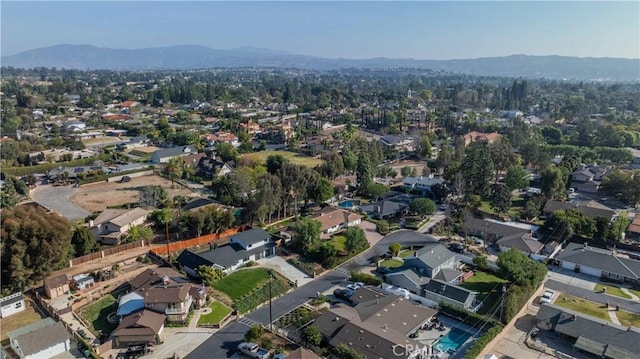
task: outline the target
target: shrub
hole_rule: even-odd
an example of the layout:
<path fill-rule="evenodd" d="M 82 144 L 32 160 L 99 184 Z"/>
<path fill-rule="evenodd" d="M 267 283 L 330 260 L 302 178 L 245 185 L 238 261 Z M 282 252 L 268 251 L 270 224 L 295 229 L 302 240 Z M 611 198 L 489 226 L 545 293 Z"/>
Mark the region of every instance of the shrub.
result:
<path fill-rule="evenodd" d="M 257 324 L 256 324 L 252 326 L 251 326 L 249 330 L 245 333 L 245 340 L 249 342 L 252 342 L 256 340 L 261 337 L 264 333 L 264 329 L 261 325 Z"/>
<path fill-rule="evenodd" d="M 373 275 L 368 274 L 359 272 L 352 271 L 349 280 L 355 282 L 362 282 L 366 284 L 367 285 L 378 286 L 382 284 L 382 279 L 379 278 Z"/>
<path fill-rule="evenodd" d="M 297 268 L 304 273 L 312 278 L 315 274 L 316 264 L 314 263 L 305 262 L 295 259 L 288 259 L 287 262 Z"/>
<path fill-rule="evenodd" d="M 440 302 L 439 305 L 442 312 L 460 320 L 467 324 L 472 326 L 476 326 L 481 323 L 487 321 L 487 325 L 494 326 L 501 325 L 498 321 L 474 312 L 469 311 L 462 307 L 449 304 L 444 302 Z"/>
<path fill-rule="evenodd" d="M 271 338 L 267 337 L 264 338 L 263 337 L 260 343 L 261 347 L 266 348 L 264 349 L 270 350 L 273 346 L 273 341 Z"/>
<path fill-rule="evenodd" d="M 498 325 L 492 327 L 475 341 L 469 348 L 464 355 L 464 359 L 476 359 L 488 343 L 496 337 L 503 329 L 502 325 L 498 324 Z"/>

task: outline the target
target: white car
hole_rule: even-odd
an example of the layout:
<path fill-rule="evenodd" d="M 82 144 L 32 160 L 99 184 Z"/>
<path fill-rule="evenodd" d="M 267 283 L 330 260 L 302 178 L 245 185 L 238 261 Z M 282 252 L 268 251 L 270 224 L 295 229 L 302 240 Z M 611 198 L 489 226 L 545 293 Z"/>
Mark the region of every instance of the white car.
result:
<path fill-rule="evenodd" d="M 270 352 L 266 349 L 259 347 L 257 344 L 244 342 L 238 345 L 238 351 L 239 353 L 250 357 L 256 359 L 268 359 L 270 356 Z"/>
<path fill-rule="evenodd" d="M 550 291 L 545 291 L 540 300 L 541 303 L 550 303 L 553 301 L 555 294 L 554 292 Z"/>
<path fill-rule="evenodd" d="M 362 282 L 354 282 L 354 283 L 347 285 L 347 288 L 351 290 L 355 291 L 361 287 L 363 287 L 366 285 Z"/>

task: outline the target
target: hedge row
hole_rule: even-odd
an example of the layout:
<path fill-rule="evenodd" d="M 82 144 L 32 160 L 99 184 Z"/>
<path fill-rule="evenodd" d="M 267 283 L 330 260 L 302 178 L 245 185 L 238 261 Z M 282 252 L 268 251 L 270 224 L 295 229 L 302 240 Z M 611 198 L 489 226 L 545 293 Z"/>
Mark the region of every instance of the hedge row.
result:
<path fill-rule="evenodd" d="M 349 280 L 355 282 L 362 282 L 366 284 L 367 285 L 378 286 L 382 284 L 382 279 L 373 275 L 352 271 Z"/>
<path fill-rule="evenodd" d="M 484 348 L 490 342 L 503 330 L 503 326 L 500 324 L 495 325 L 488 330 L 481 336 L 473 342 L 473 343 L 466 352 L 463 359 L 473 359 L 477 358 Z"/>
<path fill-rule="evenodd" d="M 314 263 L 310 263 L 302 261 L 295 259 L 290 259 L 286 261 L 307 275 L 311 277 L 314 277 L 316 273 L 315 274 L 316 264 Z"/>
<path fill-rule="evenodd" d="M 468 310 L 462 307 L 449 304 L 444 302 L 440 302 L 439 305 L 442 312 L 472 326 L 476 326 L 481 323 L 486 321 L 488 325 L 494 327 L 502 324 L 500 322 L 487 316 L 482 315 Z"/>

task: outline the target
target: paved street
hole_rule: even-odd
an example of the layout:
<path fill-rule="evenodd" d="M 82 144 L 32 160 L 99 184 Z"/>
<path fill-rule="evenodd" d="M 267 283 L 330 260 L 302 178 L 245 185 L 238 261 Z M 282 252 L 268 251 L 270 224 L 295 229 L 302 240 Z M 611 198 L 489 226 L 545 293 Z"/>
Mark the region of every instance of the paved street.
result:
<path fill-rule="evenodd" d="M 35 201 L 41 204 L 45 207 L 71 220 L 80 218 L 84 218 L 90 214 L 90 212 L 72 203 L 69 199 L 78 189 L 71 186 L 53 186 L 48 184 L 46 185 L 39 185 L 30 192 L 30 197 Z"/>
<path fill-rule="evenodd" d="M 285 259 L 279 256 L 273 256 L 271 257 L 263 258 L 256 261 L 260 266 L 273 269 L 283 275 L 288 279 L 293 282 L 297 283 L 298 286 L 302 286 L 308 283 L 314 279 L 312 278 L 301 271 L 292 265 L 288 263 Z"/>

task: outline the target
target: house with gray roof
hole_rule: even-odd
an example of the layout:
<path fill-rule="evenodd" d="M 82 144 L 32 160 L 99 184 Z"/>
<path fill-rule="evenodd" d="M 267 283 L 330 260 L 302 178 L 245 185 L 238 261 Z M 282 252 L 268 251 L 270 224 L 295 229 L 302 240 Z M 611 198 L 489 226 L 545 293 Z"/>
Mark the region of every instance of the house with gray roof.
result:
<path fill-rule="evenodd" d="M 71 348 L 70 341 L 71 337 L 64 326 L 61 322 L 56 322 L 51 318 L 46 318 L 37 322 L 18 329 L 8 333 L 11 347 L 21 359 L 31 359 L 50 358 L 70 350 Z"/>
<path fill-rule="evenodd" d="M 440 177 L 436 178 L 432 176 L 405 177 L 403 180 L 403 188 L 404 188 L 410 191 L 420 191 L 423 195 L 427 195 L 431 193 L 431 189 L 434 185 L 443 183 L 444 179 Z"/>
<path fill-rule="evenodd" d="M 522 252 L 528 255 L 541 253 L 545 247 L 545 245 L 541 243 L 536 239 L 533 236 L 529 231 L 524 233 L 518 233 L 503 237 L 496 242 L 496 245 L 499 247 L 500 251 L 506 251 L 513 248 Z"/>
<path fill-rule="evenodd" d="M 414 255 L 405 258 L 403 268 L 413 269 L 418 275 L 452 282 L 463 274 L 459 271 L 460 265 L 457 254 L 449 250 L 441 242 L 428 242 L 421 248 L 413 253 Z"/>
<path fill-rule="evenodd" d="M 611 167 L 593 165 L 588 165 L 581 164 L 571 175 L 571 187 L 576 189 L 577 192 L 595 193 L 599 190 L 601 183 L 605 175 L 611 168 Z"/>
<path fill-rule="evenodd" d="M 543 213 L 548 216 L 559 210 L 574 210 L 583 213 L 587 218 L 603 217 L 612 220 L 616 214 L 616 211 L 594 200 L 577 202 L 578 203 L 568 202 L 564 202 L 553 200 L 547 200 L 543 209 Z"/>
<path fill-rule="evenodd" d="M 571 243 L 555 257 L 562 268 L 572 270 L 576 272 L 583 273 L 599 278 L 604 278 L 621 282 L 640 283 L 640 261 L 618 254 L 616 250 L 601 249 L 575 243 Z"/>
<path fill-rule="evenodd" d="M 0 299 L 0 318 L 5 318 L 9 316 L 25 310 L 25 306 L 24 297 L 22 292 L 17 292 L 7 296 Z"/>
<path fill-rule="evenodd" d="M 197 253 L 186 250 L 179 255 L 176 261 L 185 272 L 191 276 L 197 277 L 195 270 L 202 265 L 220 269 L 227 273 L 236 269 L 248 262 L 275 255 L 275 247 L 271 234 L 260 228 L 253 228 L 236 234 L 231 237 L 229 244 L 220 246 L 212 245 L 208 251 Z"/>
<path fill-rule="evenodd" d="M 536 324 L 538 328 L 552 332 L 569 341 L 575 349 L 594 355 L 599 358 L 622 359 L 637 359 L 640 352 L 640 328 L 626 327 L 548 303 L 541 305 L 536 317 Z"/>
<path fill-rule="evenodd" d="M 166 163 L 173 158 L 186 156 L 192 154 L 197 153 L 196 148 L 190 145 L 186 146 L 180 146 L 168 148 L 161 149 L 154 152 L 151 157 L 151 162 L 155 164 Z"/>
<path fill-rule="evenodd" d="M 149 211 L 141 208 L 134 208 L 129 210 L 125 209 L 106 209 L 97 217 L 89 223 L 90 227 L 89 229 L 96 238 L 99 243 L 111 245 L 119 243 L 132 226 L 139 226 L 145 223 Z"/>
<path fill-rule="evenodd" d="M 407 213 L 409 207 L 408 203 L 386 199 L 360 206 L 360 211 L 368 215 L 372 218 L 379 219 L 385 219 L 395 217 Z"/>

